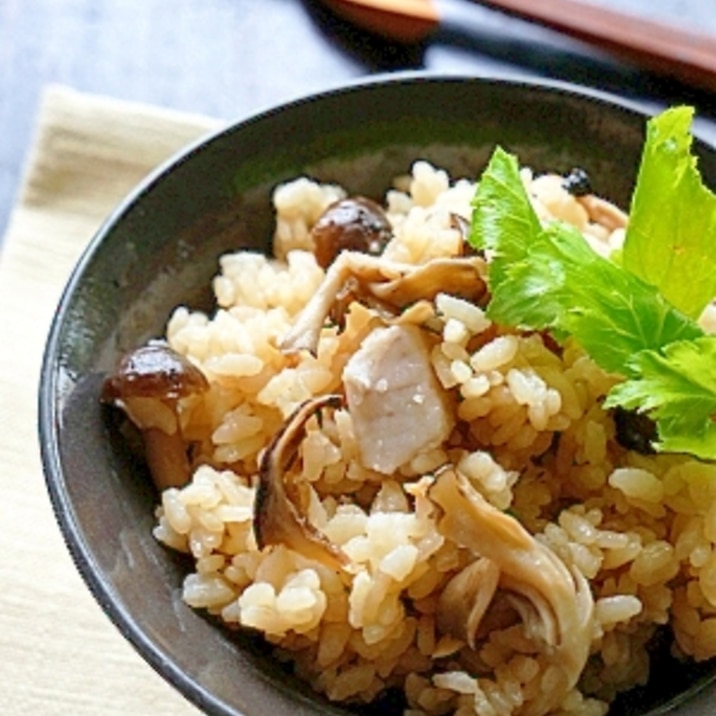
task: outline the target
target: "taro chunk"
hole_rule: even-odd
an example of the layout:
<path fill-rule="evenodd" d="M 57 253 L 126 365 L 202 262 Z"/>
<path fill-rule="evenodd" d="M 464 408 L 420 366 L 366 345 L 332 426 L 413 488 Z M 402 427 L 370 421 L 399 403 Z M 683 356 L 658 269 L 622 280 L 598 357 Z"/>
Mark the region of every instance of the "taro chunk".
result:
<path fill-rule="evenodd" d="M 388 327 L 375 329 L 345 366 L 343 377 L 348 407 L 352 418 L 361 459 L 365 466 L 385 474 L 390 474 L 422 452 L 437 446 L 447 438 L 452 427 L 447 396 L 435 377 L 430 361 L 428 347 L 418 327 L 408 325 L 395 325 Z"/>

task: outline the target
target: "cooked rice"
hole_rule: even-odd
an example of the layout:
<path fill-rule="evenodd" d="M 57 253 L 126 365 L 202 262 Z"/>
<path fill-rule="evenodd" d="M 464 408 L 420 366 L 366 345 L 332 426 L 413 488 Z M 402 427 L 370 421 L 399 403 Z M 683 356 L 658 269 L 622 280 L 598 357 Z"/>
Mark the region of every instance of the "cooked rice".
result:
<path fill-rule="evenodd" d="M 437 630 L 435 616 L 440 589 L 471 559 L 468 552 L 437 531 L 435 509 L 425 493 L 436 469 L 450 461 L 495 508 L 508 511 L 567 565 L 588 578 L 596 608 L 590 658 L 579 682 L 554 714 L 603 715 L 614 695 L 649 679 L 649 642 L 663 624 L 673 630 L 675 655 L 702 660 L 716 656 L 716 466 L 681 455 L 642 455 L 619 446 L 612 417 L 599 407 L 616 378 L 602 372 L 578 346 L 568 342 L 559 356 L 536 334 L 524 335 L 492 325 L 481 308 L 446 292 L 436 298 L 431 360 L 438 381 L 456 397 L 458 429 L 447 442 L 422 452 L 388 479 L 361 464 L 350 413 L 344 408 L 310 421 L 294 477 L 309 486 L 308 515 L 311 522 L 350 558 L 350 567 L 340 574 L 283 546 L 258 551 L 251 527 L 259 456 L 288 415 L 307 398 L 339 389 L 342 369 L 367 332 L 371 314 L 365 309 L 350 311 L 344 332 L 325 327 L 316 357 L 306 352 L 289 360 L 275 346 L 324 277 L 311 252 L 310 228 L 328 204 L 345 195 L 345 190 L 301 178 L 275 190 L 277 260 L 244 252 L 224 256 L 214 286 L 218 309 L 211 318 L 183 307 L 176 309 L 167 327 L 168 343 L 199 366 L 212 384 L 207 397 L 183 406 L 182 432 L 195 448 L 196 473 L 188 486 L 163 492 L 155 535 L 161 542 L 193 555 L 196 566 L 183 585 L 187 604 L 222 617 L 226 623 L 259 630 L 313 687 L 335 701 L 369 701 L 390 686 L 405 690 L 409 716 L 446 714 L 496 716 L 525 713 L 540 693 L 560 686 L 561 673 L 520 623 L 497 627 L 472 650 Z M 462 238 L 451 222 L 451 211 L 469 217 L 474 186 L 420 160 L 385 199 L 395 234 L 384 254 L 397 261 L 416 263 L 457 253 Z M 523 169 L 523 178 L 540 218 L 571 221 L 600 253 L 621 244 L 623 232 L 592 223 L 583 207 L 550 175 L 537 178 Z"/>

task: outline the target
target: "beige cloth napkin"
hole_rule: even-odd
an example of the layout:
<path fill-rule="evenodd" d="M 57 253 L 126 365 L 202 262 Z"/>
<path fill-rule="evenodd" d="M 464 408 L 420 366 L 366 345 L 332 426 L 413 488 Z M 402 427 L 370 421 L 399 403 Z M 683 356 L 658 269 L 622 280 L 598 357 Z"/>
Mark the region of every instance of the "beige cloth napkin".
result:
<path fill-rule="evenodd" d="M 0 258 L 0 323 L 4 333 L 0 346 L 0 682 L 3 696 L 0 711 L 4 715 L 61 716 L 195 714 L 199 713 L 138 656 L 93 600 L 72 563 L 51 510 L 42 474 L 36 429 L 36 394 L 43 347 L 54 309 L 72 266 L 102 220 L 119 200 L 153 168 L 183 146 L 222 124 L 215 120 L 83 94 L 64 87 L 49 87 L 43 95 L 36 133 L 19 202 L 12 215 Z"/>

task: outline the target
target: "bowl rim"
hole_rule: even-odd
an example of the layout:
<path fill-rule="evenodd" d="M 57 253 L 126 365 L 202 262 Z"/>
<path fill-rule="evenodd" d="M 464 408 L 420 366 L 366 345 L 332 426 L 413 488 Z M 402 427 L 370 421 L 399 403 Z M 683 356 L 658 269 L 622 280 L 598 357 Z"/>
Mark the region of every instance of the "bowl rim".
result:
<path fill-rule="evenodd" d="M 43 473 L 53 512 L 73 562 L 96 602 L 123 636 L 149 665 L 191 703 L 212 716 L 239 716 L 239 712 L 209 691 L 177 665 L 161 646 L 153 641 L 135 622 L 130 611 L 125 608 L 119 595 L 110 586 L 92 555 L 66 490 L 59 447 L 60 393 L 57 368 L 62 330 L 70 300 L 92 259 L 115 224 L 175 167 L 189 160 L 198 152 L 229 134 L 305 103 L 320 102 L 332 97 L 363 91 L 379 86 L 410 84 L 473 83 L 532 90 L 590 101 L 647 119 L 658 110 L 648 101 L 635 99 L 568 81 L 510 74 L 486 74 L 421 70 L 407 70 L 378 73 L 344 81 L 310 93 L 302 94 L 227 122 L 225 126 L 208 132 L 165 159 L 121 199 L 100 224 L 75 263 L 67 279 L 49 326 L 42 358 L 37 398 L 38 417 L 37 424 Z M 707 689 L 716 679 L 715 675 L 643 716 L 657 716 L 678 707 L 681 702 Z M 716 147 L 693 131 L 696 143 L 702 143 L 716 151 Z"/>

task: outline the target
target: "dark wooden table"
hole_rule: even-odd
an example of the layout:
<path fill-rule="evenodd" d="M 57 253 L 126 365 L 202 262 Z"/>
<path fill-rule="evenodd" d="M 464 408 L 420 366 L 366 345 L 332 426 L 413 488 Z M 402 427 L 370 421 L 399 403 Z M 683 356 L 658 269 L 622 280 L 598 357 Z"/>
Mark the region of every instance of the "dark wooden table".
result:
<path fill-rule="evenodd" d="M 479 43 L 454 35 L 440 37 L 416 47 L 397 47 L 347 26 L 310 0 L 39 0 L 0 0 L 0 236 L 4 229 L 21 180 L 22 168 L 31 139 L 41 89 L 48 83 L 64 83 L 77 89 L 211 115 L 232 120 L 309 92 L 318 91 L 367 74 L 420 68 L 438 72 L 542 76 L 588 84 L 636 99 L 654 108 L 686 102 L 696 105 L 701 117 L 696 131 L 716 142 L 716 96 L 646 74 L 626 65 L 604 61 L 603 56 L 549 32 L 484 9 L 484 34 Z M 716 35 L 716 8 L 711 0 L 589 0 L 595 4 L 613 5 L 639 16 L 660 19 Z"/>

